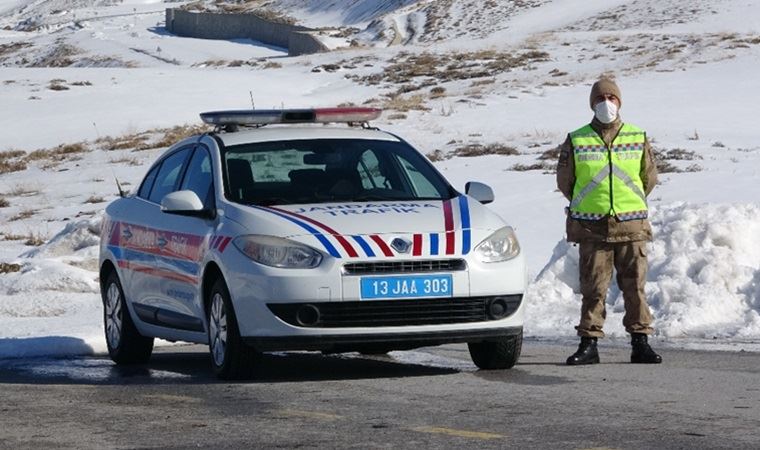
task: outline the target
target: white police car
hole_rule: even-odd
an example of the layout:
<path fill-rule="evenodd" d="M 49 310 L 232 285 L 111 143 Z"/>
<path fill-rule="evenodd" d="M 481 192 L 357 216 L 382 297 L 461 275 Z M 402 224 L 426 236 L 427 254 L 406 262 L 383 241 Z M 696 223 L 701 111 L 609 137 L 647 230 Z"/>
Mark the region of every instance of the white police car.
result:
<path fill-rule="evenodd" d="M 492 189 L 480 183 L 468 183 L 463 195 L 451 186 L 425 157 L 396 135 L 368 127 L 367 122 L 380 116 L 381 110 L 366 108 L 265 111 L 232 111 L 201 114 L 203 121 L 217 126 L 215 132 L 189 138 L 171 147 L 150 169 L 135 194 L 113 201 L 106 209 L 100 251 L 100 275 L 107 345 L 111 358 L 118 363 L 147 362 L 156 338 L 209 344 L 215 373 L 224 379 L 250 376 L 262 351 L 299 350 L 382 352 L 465 341 L 475 364 L 482 369 L 512 368 L 521 351 L 526 266 L 513 230 L 482 204 L 493 201 Z M 314 126 L 318 123 L 345 123 L 337 126 Z"/>

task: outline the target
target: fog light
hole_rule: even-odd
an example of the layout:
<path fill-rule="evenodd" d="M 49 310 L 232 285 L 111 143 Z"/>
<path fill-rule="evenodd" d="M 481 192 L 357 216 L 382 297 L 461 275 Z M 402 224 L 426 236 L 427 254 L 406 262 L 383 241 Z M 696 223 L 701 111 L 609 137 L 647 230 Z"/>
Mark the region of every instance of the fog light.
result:
<path fill-rule="evenodd" d="M 490 300 L 487 306 L 487 310 L 489 318 L 494 320 L 503 318 L 507 315 L 508 311 L 508 306 L 506 301 L 502 298 L 495 298 Z"/>
<path fill-rule="evenodd" d="M 320 318 L 320 314 L 319 310 L 315 305 L 308 304 L 299 308 L 296 313 L 296 320 L 299 325 L 304 326 L 314 326 L 319 322 Z"/>

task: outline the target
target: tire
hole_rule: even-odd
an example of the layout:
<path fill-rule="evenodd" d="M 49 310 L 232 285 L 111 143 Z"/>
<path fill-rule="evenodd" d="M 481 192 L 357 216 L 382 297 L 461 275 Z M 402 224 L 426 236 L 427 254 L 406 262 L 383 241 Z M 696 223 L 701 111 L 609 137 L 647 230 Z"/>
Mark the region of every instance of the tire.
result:
<path fill-rule="evenodd" d="M 482 342 L 468 343 L 469 352 L 474 363 L 479 369 L 489 370 L 500 369 L 508 369 L 513 367 L 518 360 L 521 352 L 522 340 L 523 337 L 522 332 L 518 335 L 512 336 L 505 336 L 496 341 L 486 341 Z"/>
<path fill-rule="evenodd" d="M 218 378 L 229 380 L 249 379 L 253 376 L 256 363 L 260 358 L 259 353 L 244 343 L 241 338 L 235 314 L 227 287 L 223 279 L 217 279 L 212 287 L 209 298 L 207 315 L 208 319 L 208 326 L 209 348 L 214 372 Z"/>
<path fill-rule="evenodd" d="M 116 272 L 112 270 L 108 275 L 104 287 L 101 292 L 104 308 L 104 325 L 107 347 L 110 358 L 117 364 L 138 364 L 147 362 L 150 358 L 154 343 L 154 338 L 141 336 L 135 326 L 128 311 L 123 290 Z"/>

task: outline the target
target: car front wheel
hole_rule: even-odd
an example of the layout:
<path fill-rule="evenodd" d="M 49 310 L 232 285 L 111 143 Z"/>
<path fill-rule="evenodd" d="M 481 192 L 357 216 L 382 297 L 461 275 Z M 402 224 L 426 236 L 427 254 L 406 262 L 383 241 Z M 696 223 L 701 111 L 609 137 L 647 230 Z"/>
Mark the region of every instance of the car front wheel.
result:
<path fill-rule="evenodd" d="M 152 352 L 154 339 L 140 335 L 131 319 L 119 279 L 115 271 L 111 271 L 106 280 L 105 287 L 102 291 L 102 296 L 104 307 L 104 322 L 105 334 L 108 352 L 112 360 L 118 364 L 129 364 L 144 363 L 148 361 Z"/>
<path fill-rule="evenodd" d="M 244 379 L 249 378 L 253 375 L 255 364 L 259 357 L 258 353 L 244 343 L 241 338 L 236 318 L 231 302 L 229 292 L 223 280 L 219 279 L 214 284 L 211 290 L 208 311 L 208 321 L 209 347 L 215 374 L 222 379 Z"/>
<path fill-rule="evenodd" d="M 519 335 L 511 336 L 506 336 L 494 341 L 486 341 L 482 342 L 468 343 L 469 352 L 473 361 L 478 368 L 486 370 L 501 369 L 508 369 L 513 367 L 518 360 L 521 352 L 522 340 L 522 331 Z"/>

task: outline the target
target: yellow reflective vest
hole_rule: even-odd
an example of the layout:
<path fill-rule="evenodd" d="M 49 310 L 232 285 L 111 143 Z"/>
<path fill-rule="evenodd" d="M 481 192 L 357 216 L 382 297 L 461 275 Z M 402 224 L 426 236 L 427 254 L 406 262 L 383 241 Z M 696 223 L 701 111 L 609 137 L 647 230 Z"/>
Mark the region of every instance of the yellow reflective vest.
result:
<path fill-rule="evenodd" d="M 630 124 L 623 124 L 609 148 L 591 126 L 587 125 L 571 133 L 570 136 L 573 148 L 576 179 L 569 211 L 572 218 L 584 220 L 598 220 L 608 216 L 615 216 L 620 220 L 647 219 L 648 209 L 643 184 L 640 174 L 646 139 L 646 135 L 644 131 Z"/>

